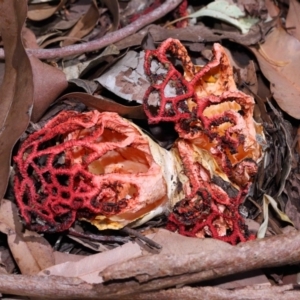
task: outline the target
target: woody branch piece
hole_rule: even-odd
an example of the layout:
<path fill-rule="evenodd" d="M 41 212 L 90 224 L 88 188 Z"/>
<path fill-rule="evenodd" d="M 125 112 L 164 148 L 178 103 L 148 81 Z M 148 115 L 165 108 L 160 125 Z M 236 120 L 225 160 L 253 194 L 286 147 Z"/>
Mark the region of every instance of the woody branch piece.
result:
<path fill-rule="evenodd" d="M 245 299 L 261 299 L 265 300 L 281 298 L 287 300 L 294 300 L 299 298 L 299 290 L 295 289 L 292 284 L 281 286 L 262 287 L 262 286 L 252 287 L 254 286 L 233 290 L 228 290 L 215 287 L 208 287 L 194 288 L 188 287 L 165 290 L 154 292 L 141 293 L 123 297 L 119 295 L 117 291 L 106 293 L 111 289 L 100 286 L 89 284 L 75 278 L 70 278 L 54 276 L 37 276 L 15 275 L 0 275 L 0 293 L 40 298 L 42 294 L 45 299 L 81 299 L 98 300 L 100 296 L 103 299 L 130 299 L 137 300 L 156 299 L 162 299 L 177 300 L 178 298 L 191 299 L 199 298 L 199 294 L 203 300 L 220 299 L 240 300 L 242 296 Z"/>
<path fill-rule="evenodd" d="M 55 299 L 83 299 L 117 299 L 129 299 L 142 299 L 147 296 L 136 294 L 160 290 L 182 284 L 190 284 L 241 272 L 246 272 L 247 270 L 256 269 L 273 266 L 274 267 L 289 264 L 295 264 L 300 262 L 300 233 L 295 232 L 288 234 L 275 236 L 273 237 L 241 244 L 231 248 L 235 251 L 220 251 L 216 250 L 221 256 L 218 267 L 211 268 L 207 265 L 210 255 L 206 255 L 205 260 L 202 265 L 208 270 L 196 273 L 188 273 L 191 264 L 183 265 L 183 259 L 186 263 L 189 254 L 180 256 L 181 262 L 175 262 L 170 269 L 166 269 L 168 274 L 178 273 L 177 268 L 181 263 L 180 272 L 185 266 L 187 274 L 181 275 L 160 277 L 143 283 L 139 283 L 134 279 L 130 278 L 118 283 L 114 282 L 94 285 L 85 282 L 77 278 L 70 278 L 54 276 L 34 276 L 12 275 L 0 275 L 0 293 L 37 297 L 42 295 L 46 298 Z M 108 279 L 109 274 L 115 274 L 117 278 L 122 273 L 126 275 L 127 269 L 130 274 L 134 274 L 133 270 L 139 268 L 130 261 L 130 269 L 122 268 L 111 273 L 113 266 L 105 270 Z M 153 255 L 154 273 L 160 268 L 162 272 L 165 269 L 164 262 L 159 255 Z M 293 288 L 292 284 L 282 287 L 275 287 L 279 293 L 288 290 L 286 294 L 287 297 Z M 228 264 L 227 259 L 231 256 L 233 257 L 229 261 L 233 263 Z M 197 260 L 197 268 L 202 261 Z M 143 259 L 149 261 L 149 255 Z M 235 250 L 240 253 L 237 258 Z M 228 291 L 227 295 L 235 294 Z M 145 266 L 143 261 L 141 268 Z M 298 298 L 285 298 L 288 299 L 298 299 Z M 248 247 L 244 253 L 245 247 Z"/>
<path fill-rule="evenodd" d="M 216 248 L 214 252 L 208 254 L 196 248 L 194 253 L 175 255 L 165 254 L 142 257 L 135 258 L 117 265 L 110 266 L 100 273 L 106 282 L 107 281 L 118 279 L 135 278 L 139 281 L 151 285 L 152 279 L 169 280 L 174 280 L 174 285 L 179 284 L 179 276 L 184 276 L 180 279 L 186 278 L 181 283 L 202 281 L 205 280 L 261 268 L 278 266 L 288 264 L 297 264 L 300 260 L 300 251 L 298 247 L 300 244 L 300 234 L 296 231 L 291 233 L 247 242 L 232 247 L 226 251 Z"/>

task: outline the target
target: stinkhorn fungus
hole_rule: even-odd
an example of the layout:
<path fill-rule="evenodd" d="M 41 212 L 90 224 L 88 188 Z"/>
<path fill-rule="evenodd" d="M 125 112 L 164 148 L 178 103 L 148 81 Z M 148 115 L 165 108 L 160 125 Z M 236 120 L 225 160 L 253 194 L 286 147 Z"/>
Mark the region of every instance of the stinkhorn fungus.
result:
<path fill-rule="evenodd" d="M 263 136 L 262 127 L 253 120 L 254 99 L 237 90 L 230 61 L 221 45 L 213 44 L 213 59 L 204 66 L 194 65 L 185 48 L 178 40 L 168 39 L 156 50 L 146 51 L 144 68 L 151 82 L 144 98 L 144 109 L 150 123 L 158 123 L 162 121 L 173 122 L 179 137 L 170 152 L 161 148 L 132 123 L 122 118 L 115 113 L 92 111 L 81 113 L 64 110 L 47 123 L 45 127 L 29 135 L 21 145 L 14 159 L 15 167 L 14 191 L 21 215 L 28 228 L 39 231 L 62 231 L 68 229 L 77 218 L 91 222 L 100 229 L 118 229 L 127 225 L 136 226 L 161 213 L 171 210 L 167 228 L 188 236 L 201 237 L 210 236 L 233 244 L 255 238 L 249 232 L 239 211 L 257 170 L 257 163 L 262 157 L 261 145 L 256 140 L 257 135 Z M 182 72 L 171 63 L 176 59 L 181 61 Z"/>
<path fill-rule="evenodd" d="M 170 38 L 161 44 L 158 49 L 146 51 L 144 67 L 151 84 L 144 97 L 144 109 L 150 123 L 157 123 L 162 121 L 173 122 L 180 137 L 174 146 L 173 150 L 182 162 L 185 174 L 189 179 L 183 186 L 186 197 L 175 205 L 172 213 L 170 214 L 168 228 L 189 236 L 210 236 L 227 241 L 233 244 L 253 238 L 248 232 L 243 220 L 238 210 L 248 191 L 253 178 L 257 171 L 257 163 L 262 155 L 261 147 L 256 139 L 256 135 L 262 133 L 261 126 L 255 123 L 253 119 L 254 99 L 247 95 L 237 90 L 233 76 L 233 71 L 226 53 L 220 44 L 213 44 L 213 58 L 204 66 L 198 66 L 193 64 L 184 46 L 177 40 Z M 182 72 L 171 63 L 176 59 L 181 61 Z"/>
<path fill-rule="evenodd" d="M 79 113 L 72 111 L 63 111 L 46 124 L 45 127 L 28 136 L 19 149 L 18 154 L 14 157 L 16 172 L 14 183 L 15 196 L 21 215 L 27 225 L 31 230 L 56 232 L 66 230 L 72 225 L 76 218 L 87 220 L 101 229 L 111 228 L 118 229 L 143 217 L 152 211 L 164 207 L 168 199 L 166 177 L 171 176 L 173 171 L 166 175 L 164 170 L 157 164 L 156 160 L 161 160 L 164 154 L 168 160 L 168 152 L 160 153 L 165 149 L 160 149 L 155 152 L 150 140 L 135 126 L 115 113 L 93 111 Z"/>

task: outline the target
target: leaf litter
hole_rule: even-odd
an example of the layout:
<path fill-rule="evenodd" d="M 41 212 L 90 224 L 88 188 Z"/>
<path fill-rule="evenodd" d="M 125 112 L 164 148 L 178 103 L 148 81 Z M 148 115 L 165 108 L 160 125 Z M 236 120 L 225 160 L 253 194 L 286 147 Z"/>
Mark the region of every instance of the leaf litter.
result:
<path fill-rule="evenodd" d="M 136 277 L 142 284 L 138 286 L 128 279 L 128 293 L 133 293 L 129 286 L 136 286 L 136 294 L 148 289 L 155 290 L 175 285 L 167 282 L 169 276 L 182 276 L 178 283 L 190 283 L 202 280 L 217 278 L 208 276 L 209 270 L 218 270 L 224 275 L 223 288 L 232 288 L 262 284 L 272 285 L 266 276 L 285 278 L 286 270 L 264 271 L 264 264 L 254 267 L 260 271 L 254 275 L 245 273 L 245 280 L 236 282 L 222 266 L 222 258 L 219 265 L 214 261 L 207 270 L 193 275 L 189 281 L 185 276 L 193 266 L 183 268 L 182 274 L 168 264 L 167 255 L 186 259 L 200 254 L 213 261 L 213 253 L 235 252 L 235 248 L 221 241 L 186 237 L 165 230 L 167 221 L 165 216 L 157 216 L 150 214 L 145 223 L 137 222 L 135 229 L 126 227 L 118 231 L 99 231 L 79 218 L 70 230 L 63 233 L 44 234 L 27 230 L 15 204 L 14 186 L 11 156 L 16 156 L 22 142 L 32 133 L 42 128 L 61 111 L 75 110 L 79 113 L 96 109 L 102 112 L 113 112 L 129 120 L 160 145 L 169 149 L 173 147 L 178 134 L 169 123 L 148 124 L 143 107 L 145 93 L 164 71 L 164 66 L 154 59 L 152 67 L 158 73 L 157 79 L 149 77 L 145 71 L 145 50 L 154 49 L 169 38 L 179 39 L 188 50 L 192 60 L 197 65 L 206 65 L 212 56 L 212 42 L 223 42 L 233 67 L 233 77 L 237 88 L 256 100 L 254 119 L 263 125 L 263 132 L 256 136 L 264 155 L 258 166 L 259 170 L 243 202 L 239 207 L 239 212 L 249 225 L 250 233 L 261 237 L 281 234 L 291 224 L 300 229 L 300 212 L 299 199 L 300 187 L 299 148 L 300 140 L 298 135 L 300 110 L 298 103 L 299 85 L 297 72 L 299 32 L 298 2 L 291 0 L 288 11 L 280 1 L 277 6 L 269 1 L 241 1 L 237 3 L 229 1 L 213 1 L 205 6 L 188 1 L 188 10 L 183 12 L 184 3 L 164 18 L 109 46 L 102 52 L 82 51 L 82 55 L 73 55 L 59 60 L 47 59 L 43 61 L 25 52 L 25 48 L 35 49 L 63 47 L 78 43 L 87 44 L 129 25 L 162 5 L 162 1 L 86 1 L 29 1 L 28 6 L 24 3 L 14 12 L 13 1 L 4 0 L 1 6 L 0 30 L 5 52 L 5 71 L 1 87 L 1 118 L 0 144 L 2 164 L 2 200 L 0 210 L 0 230 L 6 237 L 0 247 L 0 274 L 11 274 L 59 276 L 80 278 L 89 284 L 100 284 L 109 278 L 112 289 L 124 265 L 123 279 L 141 263 L 153 261 L 152 267 Z M 173 187 L 179 192 L 183 189 L 188 179 L 183 176 Z M 177 58 L 172 62 L 180 73 L 185 66 Z M 174 86 L 167 85 L 164 94 L 174 96 Z M 179 22 L 180 16 L 193 18 L 192 22 Z M 284 24 L 276 16 L 279 10 L 283 11 Z M 67 158 L 60 154 L 56 163 L 60 164 Z M 9 16 L 12 24 L 6 29 L 5 21 Z M 216 285 L 221 283 L 209 281 L 207 285 Z M 155 278 L 151 286 L 149 274 Z M 45 163 L 40 159 L 35 162 L 40 165 Z M 208 77 L 207 81 L 211 83 L 214 79 Z M 295 278 L 299 270 L 295 267 Z M 40 187 L 39 194 L 45 193 Z M 156 243 L 163 249 L 155 248 Z"/>

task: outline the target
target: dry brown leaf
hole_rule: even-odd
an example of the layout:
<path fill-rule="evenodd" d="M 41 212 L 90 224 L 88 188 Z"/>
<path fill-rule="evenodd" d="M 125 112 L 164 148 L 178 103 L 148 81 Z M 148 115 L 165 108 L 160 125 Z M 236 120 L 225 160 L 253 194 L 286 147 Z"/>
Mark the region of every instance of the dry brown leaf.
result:
<path fill-rule="evenodd" d="M 22 40 L 25 48 L 38 49 L 39 47 L 36 38 L 35 34 L 29 28 L 23 27 L 22 32 Z"/>
<path fill-rule="evenodd" d="M 68 81 L 82 77 L 91 70 L 97 68 L 102 62 L 106 61 L 110 61 L 111 57 L 115 56 L 120 54 L 120 52 L 114 44 L 112 44 L 107 47 L 97 56 L 91 59 L 87 60 L 83 62 L 78 58 L 73 59 L 68 61 L 64 63 L 63 70 L 67 77 Z M 97 84 L 93 82 L 95 84 L 98 86 Z"/>
<path fill-rule="evenodd" d="M 7 234 L 8 244 L 14 258 L 23 274 L 33 275 L 50 266 L 54 265 L 55 261 L 52 249 L 50 245 L 45 239 L 35 232 L 24 230 L 19 217 L 17 207 L 11 201 L 3 199 L 1 203 L 0 214 L 0 231 Z"/>
<path fill-rule="evenodd" d="M 157 42 L 163 41 L 169 38 L 179 39 L 179 40 L 187 42 L 192 42 L 197 43 L 206 41 L 207 42 L 219 42 L 223 39 L 228 39 L 233 40 L 241 44 L 246 45 L 252 45 L 258 43 L 261 39 L 263 34 L 269 30 L 272 25 L 267 23 L 260 26 L 253 26 L 251 30 L 248 34 L 242 34 L 238 32 L 217 30 L 214 30 L 202 24 L 202 25 L 189 26 L 184 28 L 163 28 L 159 25 L 152 24 L 137 33 L 136 33 L 121 40 L 115 44 L 118 48 L 120 50 L 137 45 L 140 46 L 145 35 L 148 31 L 152 36 L 154 41 Z"/>
<path fill-rule="evenodd" d="M 68 262 L 77 262 L 86 257 L 86 256 L 81 255 L 77 255 L 63 252 L 55 251 L 54 252 L 55 264 L 53 265 L 56 265 Z"/>
<path fill-rule="evenodd" d="M 278 6 L 275 5 L 280 3 L 278 2 L 276 2 L 272 0 L 265 0 L 265 5 L 268 11 L 268 13 L 271 18 L 275 18 L 280 14 L 280 10 Z"/>
<path fill-rule="evenodd" d="M 53 266 L 40 272 L 40 275 L 55 275 L 67 277 L 76 277 L 81 279 L 89 283 L 101 283 L 103 279 L 99 276 L 99 272 L 103 270 L 107 267 L 113 264 L 117 264 L 125 261 L 132 258 L 140 256 L 142 254 L 142 250 L 140 248 L 136 243 L 131 242 L 119 247 L 112 250 L 97 254 L 88 256 L 83 258 L 78 261 L 70 261 Z"/>
<path fill-rule="evenodd" d="M 9 249 L 7 247 L 1 246 L 0 249 L 0 273 L 3 274 L 3 273 L 7 274 L 12 274 L 13 272 L 16 268 L 16 264 Z"/>
<path fill-rule="evenodd" d="M 122 246 L 102 253 L 89 256 L 81 259 L 77 262 L 68 262 L 53 266 L 41 272 L 40 275 L 53 275 L 69 277 L 78 277 L 89 283 L 100 283 L 103 281 L 101 276 L 99 276 L 99 272 L 110 266 L 119 264 L 133 258 L 151 254 L 148 252 L 143 250 L 135 243 L 130 242 Z M 146 235 L 154 241 L 163 246 L 161 253 L 153 255 L 164 255 L 169 254 L 184 255 L 197 252 L 200 249 L 208 253 L 215 251 L 215 249 L 227 251 L 231 249 L 231 246 L 223 242 L 211 239 L 207 239 L 203 240 L 182 236 L 163 229 L 159 229 Z"/>
<path fill-rule="evenodd" d="M 32 4 L 30 6 L 29 4 L 27 16 L 30 20 L 36 21 L 40 21 L 46 19 L 50 17 L 58 10 L 68 1 L 66 0 L 60 0 L 60 2 L 56 5 L 51 5 L 47 3 Z"/>
<path fill-rule="evenodd" d="M 1 180 L 0 187 L 0 198 L 1 200 L 6 190 L 10 167 L 11 150 L 20 136 L 26 129 L 28 125 L 31 113 L 34 89 L 32 80 L 33 76 L 29 59 L 22 44 L 21 35 L 21 31 L 27 15 L 27 6 L 25 1 L 10 0 L 1 1 L 0 20 L 0 32 L 2 37 L 6 58 L 5 63 L 5 73 L 2 84 L 0 88 L 0 102 L 1 106 L 0 115 L 0 176 Z"/>
<path fill-rule="evenodd" d="M 138 53 L 134 51 L 129 51 L 126 55 L 115 64 L 106 72 L 95 80 L 105 87 L 107 89 L 120 97 L 129 101 L 134 100 L 141 104 L 145 93 L 149 87 L 150 83 L 148 78 L 145 73 L 144 68 L 144 51 Z"/>
<path fill-rule="evenodd" d="M 286 20 L 285 26 L 288 32 L 293 36 L 299 40 L 300 40 L 300 3 L 296 0 L 290 0 L 289 3 L 289 10 L 287 15 Z"/>
<path fill-rule="evenodd" d="M 281 26 L 277 26 L 266 38 L 265 42 L 257 49 L 251 46 L 250 48 L 257 58 L 261 69 L 264 75 L 270 82 L 270 88 L 273 96 L 282 110 L 283 110 L 293 117 L 299 119 L 300 117 L 300 107 L 299 103 L 300 95 L 300 41 L 287 33 Z"/>
<path fill-rule="evenodd" d="M 86 93 L 74 92 L 75 93 L 70 93 L 63 96 L 58 100 L 72 100 L 79 101 L 83 103 L 88 106 L 95 108 L 101 112 L 106 111 L 111 112 L 115 112 L 122 116 L 127 118 L 140 119 L 145 119 L 145 116 L 142 105 L 134 106 L 125 106 L 111 100 L 102 96 L 93 96 Z"/>
<path fill-rule="evenodd" d="M 66 46 L 74 44 L 76 42 L 80 41 L 81 38 L 85 36 L 93 30 L 100 16 L 96 0 L 92 0 L 90 7 L 86 13 L 80 18 L 76 24 L 68 34 L 67 37 L 69 38 L 62 42 L 62 46 Z"/>
<path fill-rule="evenodd" d="M 112 27 L 110 31 L 114 31 L 118 29 L 119 27 L 120 19 L 119 4 L 117 0 L 101 0 L 101 2 L 105 4 L 105 5 L 109 10 L 112 15 L 113 19 L 113 22 Z"/>
<path fill-rule="evenodd" d="M 31 120 L 36 123 L 50 105 L 61 93 L 68 85 L 66 77 L 62 71 L 55 67 L 48 64 L 42 62 L 38 59 L 33 56 L 29 57 L 33 74 L 34 90 L 34 103 Z M 25 48 L 39 48 L 34 33 L 28 28 L 24 27 L 22 30 L 22 40 L 24 44 Z"/>
<path fill-rule="evenodd" d="M 255 66 L 253 61 L 249 59 L 249 61 L 246 66 L 242 66 L 239 62 L 240 61 L 236 61 L 234 57 L 228 49 L 224 48 L 230 60 L 230 62 L 234 69 L 235 77 L 236 75 L 235 81 L 238 87 L 239 87 L 240 84 L 246 83 L 249 87 L 252 93 L 257 94 L 258 90 L 258 83 L 257 79 Z M 245 88 L 241 89 L 244 93 L 249 94 L 249 91 Z M 254 95 L 250 93 L 250 96 Z"/>
<path fill-rule="evenodd" d="M 31 119 L 33 122 L 37 122 L 53 101 L 67 88 L 68 84 L 65 74 L 57 68 L 42 62 L 34 56 L 30 56 L 30 61 L 33 74 L 34 90 L 34 104 Z"/>

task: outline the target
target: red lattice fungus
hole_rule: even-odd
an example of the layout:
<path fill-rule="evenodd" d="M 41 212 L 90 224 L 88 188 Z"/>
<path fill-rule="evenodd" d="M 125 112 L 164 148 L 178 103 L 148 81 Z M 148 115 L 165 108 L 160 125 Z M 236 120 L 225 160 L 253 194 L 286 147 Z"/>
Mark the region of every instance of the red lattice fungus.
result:
<path fill-rule="evenodd" d="M 239 207 L 248 191 L 250 185 L 251 177 L 241 187 L 231 182 L 221 168 L 207 151 L 186 140 L 180 139 L 177 142 L 176 147 L 183 164 L 185 173 L 189 180 L 187 184 L 183 186 L 186 197 L 174 205 L 173 211 L 169 217 L 169 221 L 167 228 L 171 230 L 176 230 L 183 235 L 201 237 L 210 236 L 233 244 L 255 238 L 250 235 L 239 212 Z M 255 175 L 257 170 L 256 164 L 250 160 L 247 165 L 249 167 L 248 172 L 251 176 Z"/>
<path fill-rule="evenodd" d="M 232 67 L 224 49 L 218 44 L 213 45 L 213 58 L 204 66 L 197 66 L 193 64 L 185 48 L 178 40 L 168 39 L 160 45 L 159 49 L 146 51 L 144 67 L 146 74 L 150 77 L 151 84 L 144 97 L 144 109 L 150 123 L 157 123 L 162 121 L 173 122 L 180 137 L 173 149 L 182 161 L 185 173 L 189 180 L 184 186 L 186 198 L 175 205 L 168 227 L 183 234 L 195 236 L 203 236 L 207 235 L 234 243 L 252 238 L 248 234 L 242 218 L 238 213 L 238 209 L 248 191 L 251 181 L 257 170 L 256 162 L 261 158 L 261 148 L 256 139 L 257 131 L 262 132 L 261 127 L 254 122 L 253 117 L 254 102 L 253 98 L 237 90 L 233 77 Z M 177 60 L 181 61 L 181 66 L 175 67 L 172 62 Z M 235 195 L 228 195 L 228 190 L 237 190 Z M 179 67 L 183 68 L 183 72 L 179 72 Z"/>
<path fill-rule="evenodd" d="M 155 162 L 150 151 L 148 139 L 131 123 L 114 113 L 92 111 L 80 113 L 72 111 L 63 111 L 47 123 L 45 127 L 28 136 L 21 146 L 16 157 L 14 158 L 16 171 L 14 186 L 15 194 L 21 215 L 29 228 L 39 231 L 62 231 L 68 229 L 77 218 L 83 218 L 89 220 L 99 228 L 120 228 L 144 215 L 166 201 L 166 184 L 161 172 L 161 168 Z"/>

